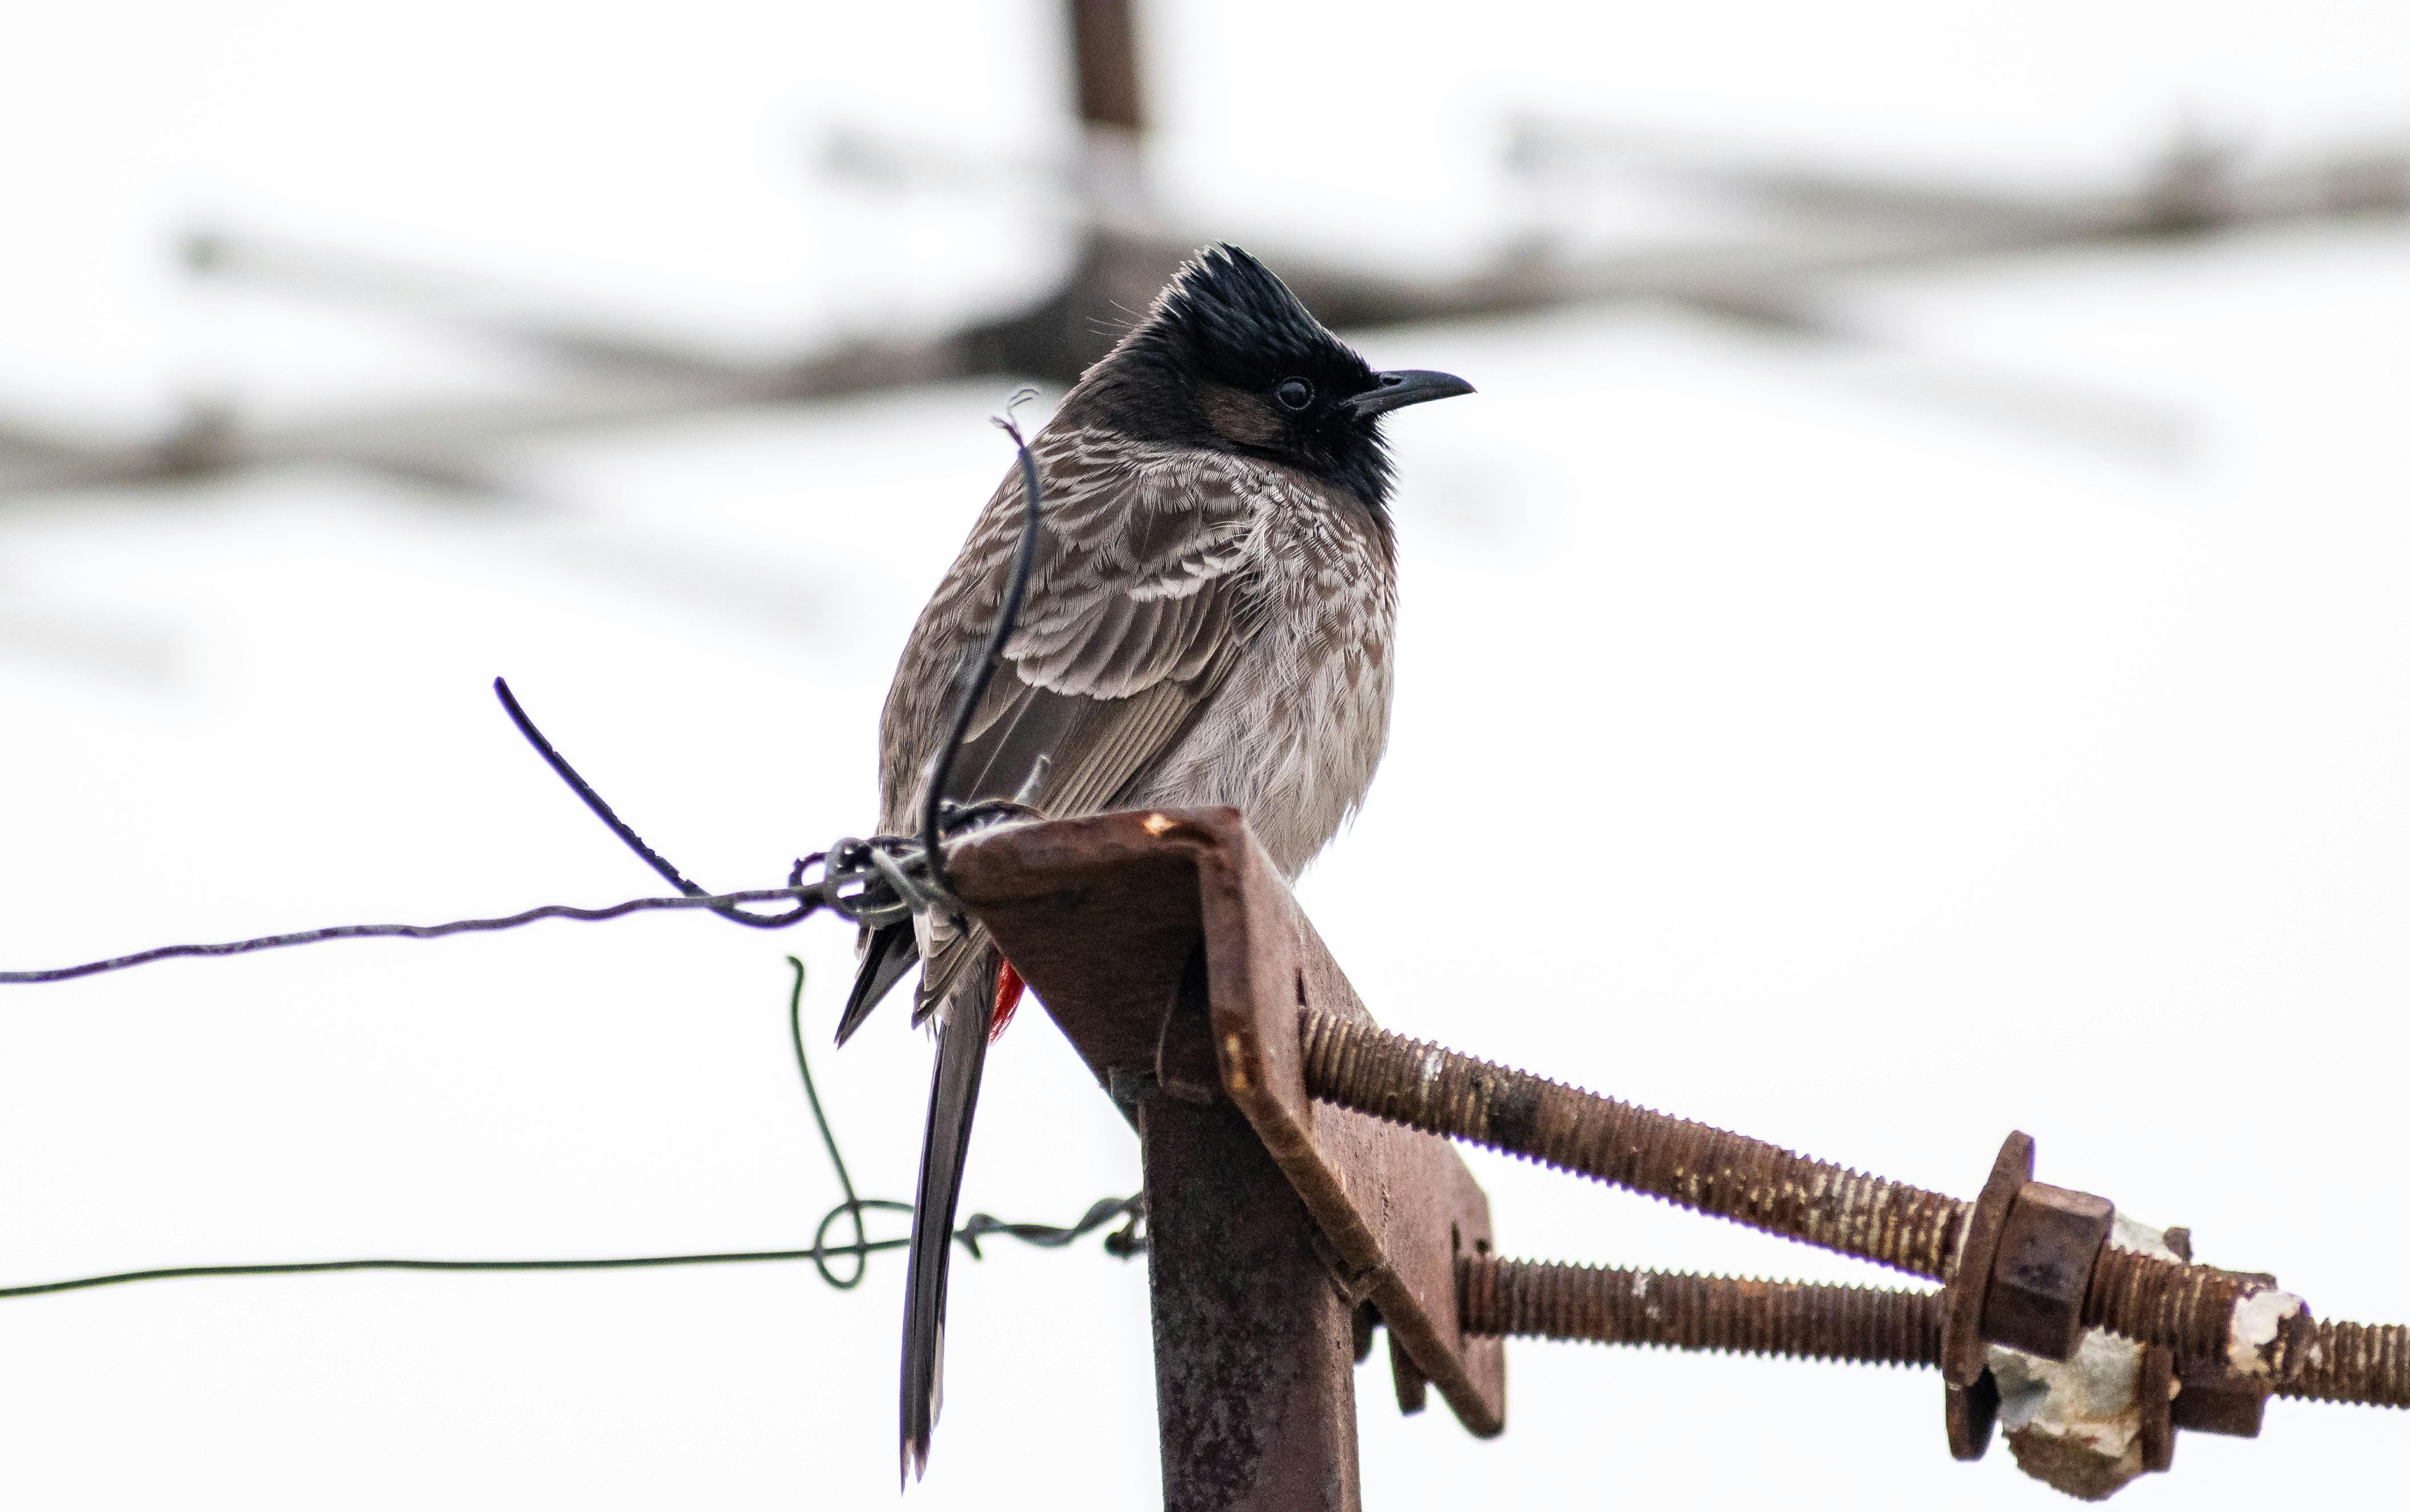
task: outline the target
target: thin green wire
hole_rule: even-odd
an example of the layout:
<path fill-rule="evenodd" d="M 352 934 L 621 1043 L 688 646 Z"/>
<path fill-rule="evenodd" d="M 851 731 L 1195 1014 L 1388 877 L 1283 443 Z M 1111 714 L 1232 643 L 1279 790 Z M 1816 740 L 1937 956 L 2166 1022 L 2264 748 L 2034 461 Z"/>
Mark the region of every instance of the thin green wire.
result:
<path fill-rule="evenodd" d="M 803 1039 L 802 1000 L 807 969 L 800 959 L 790 954 L 786 958 L 794 972 L 789 1010 L 790 1035 L 795 1060 L 816 1126 L 821 1137 L 845 1199 L 823 1217 L 816 1231 L 811 1256 L 823 1280 L 839 1290 L 853 1289 L 865 1278 L 870 1249 L 863 1218 L 864 1208 L 910 1213 L 910 1205 L 885 1199 L 863 1200 L 857 1195 L 817 1090 Z M 857 1261 L 851 1276 L 840 1278 L 828 1264 L 827 1232 L 840 1215 L 849 1216 L 857 1233 L 853 1244 L 834 1251 L 839 1255 L 850 1254 Z M 889 1248 L 909 1241 L 893 1241 L 877 1247 Z"/>
<path fill-rule="evenodd" d="M 0 1300 L 68 1292 L 143 1281 L 197 1277 L 293 1274 L 356 1271 L 500 1272 L 614 1270 L 811 1259 L 826 1283 L 840 1290 L 854 1288 L 864 1281 L 870 1254 L 905 1247 L 907 1238 L 869 1241 L 861 1214 L 867 1210 L 911 1213 L 910 1203 L 858 1197 L 813 1080 L 802 1031 L 802 999 L 806 968 L 792 955 L 786 957 L 795 971 L 788 1011 L 791 1046 L 813 1117 L 845 1197 L 820 1220 L 811 1248 L 596 1258 L 493 1260 L 381 1258 L 156 1268 L 0 1287 Z M 1099 1201 L 1072 1228 L 1007 1224 L 975 1214 L 958 1237 L 977 1256 L 979 1238 L 1002 1232 L 1045 1247 L 1059 1247 L 1101 1226 L 1111 1217 L 1135 1211 L 1134 1201 Z M 851 1243 L 834 1246 L 827 1243 L 827 1231 L 842 1216 L 851 1217 L 857 1235 Z M 1134 1226 L 1123 1235 L 1108 1236 L 1108 1251 L 1126 1256 L 1137 1251 Z M 856 1271 L 841 1278 L 831 1267 L 831 1258 L 849 1256 L 856 1259 Z"/>

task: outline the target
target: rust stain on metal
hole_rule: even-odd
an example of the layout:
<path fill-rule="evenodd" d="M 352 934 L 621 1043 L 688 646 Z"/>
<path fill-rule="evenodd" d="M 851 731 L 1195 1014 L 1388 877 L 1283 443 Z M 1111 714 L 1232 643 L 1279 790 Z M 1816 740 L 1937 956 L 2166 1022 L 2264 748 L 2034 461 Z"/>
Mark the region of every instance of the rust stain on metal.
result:
<path fill-rule="evenodd" d="M 1234 1092 L 1246 1090 L 1253 1081 L 1246 1056 L 1246 1045 L 1239 1036 L 1228 1035 L 1224 1037 L 1222 1064 L 1226 1081 Z"/>

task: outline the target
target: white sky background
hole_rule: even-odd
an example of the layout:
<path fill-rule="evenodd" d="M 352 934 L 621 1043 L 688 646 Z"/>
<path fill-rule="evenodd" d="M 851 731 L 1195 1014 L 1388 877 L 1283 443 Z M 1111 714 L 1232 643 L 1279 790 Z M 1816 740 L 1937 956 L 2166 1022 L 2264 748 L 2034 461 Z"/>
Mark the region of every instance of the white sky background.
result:
<path fill-rule="evenodd" d="M 1369 808 L 1302 888 L 1308 909 L 1374 1011 L 1393 1026 L 1933 1187 L 1971 1194 L 2008 1128 L 2037 1135 L 2042 1176 L 2195 1228 L 2205 1259 L 2276 1272 L 2330 1317 L 2410 1317 L 2396 1104 L 2410 986 L 2410 519 L 2403 479 L 2410 226 L 2379 223 L 1861 283 L 1836 308 L 1919 356 L 1882 362 L 1633 309 L 1379 334 L 1374 360 L 1462 371 L 1482 394 L 1397 420 L 1405 602 L 1396 737 Z M 0 503 L 0 965 L 51 965 L 164 941 L 634 896 L 654 884 L 517 744 L 485 688 L 498 671 L 640 829 L 707 883 L 754 886 L 870 815 L 875 711 L 907 623 L 1004 465 L 999 382 L 561 440 L 494 458 L 509 496 L 467 499 L 324 469 Z M 487 276 L 543 308 L 757 356 L 1005 306 L 1043 283 L 1067 243 L 1032 193 L 875 196 L 815 175 L 816 142 L 839 124 L 1018 159 L 1067 145 L 1052 6 L 956 6 L 932 15 L 718 2 L 667 7 L 87 5 L 13 14 L 0 53 L 0 411 L 98 434 L 142 433 L 197 394 L 271 419 L 529 385 L 526 359 L 377 318 L 182 283 L 168 252 L 196 217 Z M 782 952 L 813 963 L 809 1028 L 824 1040 L 850 943 L 831 923 L 766 938 L 687 917 L 179 964 L 0 997 L 0 1284 L 138 1266 L 357 1256 L 598 1255 L 800 1244 L 835 1195 L 784 1053 Z M 1162 195 L 1204 234 L 1422 269 L 1465 266 L 1524 224 L 1497 160 L 1510 109 L 1695 134 L 1778 159 L 2027 188 L 2121 184 L 2187 120 L 2272 160 L 2410 129 L 2410 15 L 2384 6 L 1381 7 L 1149 6 Z M 793 1266 L 568 1276 L 345 1276 L 174 1283 L 0 1304 L 0 1503 L 29 1507 L 836 1506 L 887 1504 L 901 1262 L 841 1295 Z M 1607 1495 L 1633 1506 L 2055 1505 L 2007 1459 L 1950 1462 L 1932 1374 L 1515 1344 L 1504 1439 L 1395 1414 L 1377 1359 L 1359 1377 L 1367 1505 L 1386 1508 Z M 1143 1273 L 1087 1245 L 957 1266 L 945 1421 L 917 1507 L 1146 1505 L 1156 1492 Z M 1039 1014 L 995 1055 L 965 1206 L 1057 1222 L 1137 1182 L 1134 1141 Z M 1870 1269 L 1476 1154 L 1509 1254 L 1880 1283 Z M 2194 1436 L 2125 1505 L 2261 1506 L 2290 1490 L 2370 1504 L 2398 1496 L 2402 1417 L 2276 1402 L 2258 1443 Z M 909 1195 L 927 1051 L 898 1021 L 819 1065 L 863 1191 Z M 1950 373 L 2097 394 L 2181 425 L 2182 454 L 2159 460 L 1940 395 Z M 1633 243 L 1724 223 L 1729 207 L 1628 196 L 1590 230 Z M 1419 885 L 1492 852 L 1503 913 Z M 1580 875 L 1546 871 L 1547 815 L 1569 787 Z"/>

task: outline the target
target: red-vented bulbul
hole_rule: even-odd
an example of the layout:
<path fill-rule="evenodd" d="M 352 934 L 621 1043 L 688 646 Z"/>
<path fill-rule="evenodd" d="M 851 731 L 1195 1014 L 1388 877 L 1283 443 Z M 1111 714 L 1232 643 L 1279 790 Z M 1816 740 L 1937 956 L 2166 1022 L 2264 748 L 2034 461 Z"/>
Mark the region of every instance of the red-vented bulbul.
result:
<path fill-rule="evenodd" d="M 1294 878 L 1361 801 L 1386 742 L 1396 591 L 1388 466 L 1377 422 L 1387 410 L 1472 391 L 1460 378 L 1430 371 L 1376 371 L 1316 321 L 1276 276 L 1242 250 L 1222 244 L 1184 264 L 1141 321 L 1082 378 L 1031 444 L 1040 477 L 1042 533 L 1022 615 L 956 763 L 946 796 L 961 802 L 1022 793 L 1053 818 L 1133 807 L 1237 806 L 1283 874 Z M 936 913 L 864 934 L 857 979 L 837 1035 L 841 1043 L 916 959 L 923 965 L 915 1019 L 939 1018 L 936 1060 L 909 1247 L 901 1386 L 901 1452 L 907 1476 L 924 1470 L 940 1397 L 944 1308 L 951 1236 L 986 1046 L 1018 998 L 1020 980 L 978 926 Z M 913 630 L 886 702 L 881 727 L 882 833 L 917 834 L 932 758 L 951 713 L 957 676 L 997 614 L 1025 511 L 1017 467 L 995 493 Z"/>

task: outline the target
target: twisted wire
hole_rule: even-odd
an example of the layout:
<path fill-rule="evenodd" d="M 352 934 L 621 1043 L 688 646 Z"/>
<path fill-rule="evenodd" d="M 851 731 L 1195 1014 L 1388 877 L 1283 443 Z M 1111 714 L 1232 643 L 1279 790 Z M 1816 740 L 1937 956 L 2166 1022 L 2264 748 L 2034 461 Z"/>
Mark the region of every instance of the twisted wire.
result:
<path fill-rule="evenodd" d="M 698 893 L 632 899 L 603 907 L 544 905 L 506 916 L 458 920 L 432 924 L 343 924 L 225 942 L 167 945 L 66 967 L 0 972 L 0 985 L 62 981 L 175 958 L 225 956 L 343 939 L 382 938 L 437 938 L 457 934 L 503 931 L 544 920 L 604 922 L 645 911 L 704 910 L 762 928 L 786 927 L 824 909 L 855 923 L 881 923 L 928 906 L 928 859 L 921 842 L 913 837 L 882 836 L 864 840 L 849 838 L 795 862 L 787 886 L 717 894 Z M 1002 820 L 1033 817 L 1036 811 L 1012 800 L 946 806 L 940 820 L 940 847 Z M 738 905 L 779 901 L 794 905 L 784 912 L 768 916 L 747 913 Z M 819 878 L 806 882 L 805 873 L 817 865 Z"/>

